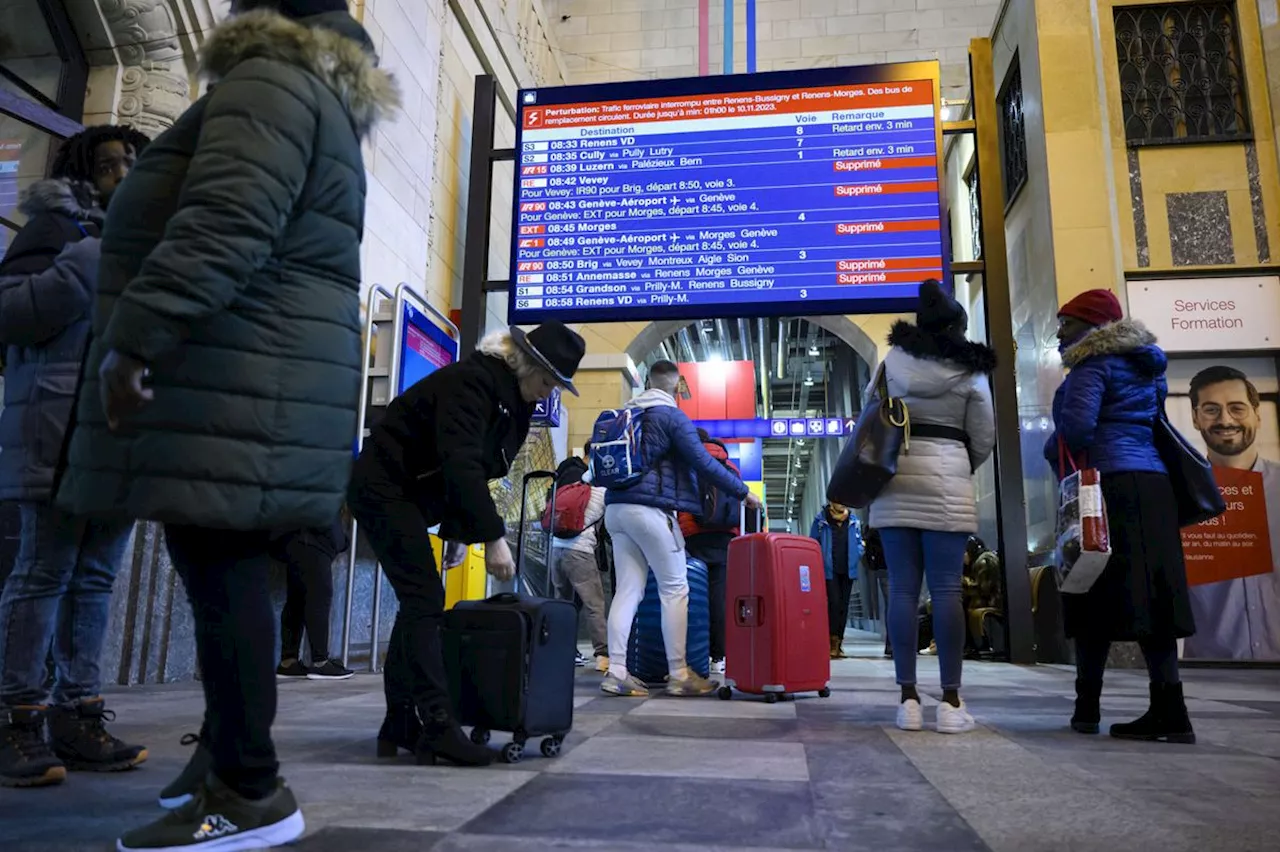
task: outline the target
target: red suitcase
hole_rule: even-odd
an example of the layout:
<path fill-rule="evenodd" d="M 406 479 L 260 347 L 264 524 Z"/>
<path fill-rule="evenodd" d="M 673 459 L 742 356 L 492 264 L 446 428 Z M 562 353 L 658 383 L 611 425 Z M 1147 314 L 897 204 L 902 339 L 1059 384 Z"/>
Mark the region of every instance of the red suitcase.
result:
<path fill-rule="evenodd" d="M 735 688 L 745 693 L 763 694 L 769 704 L 790 693 L 817 691 L 822 698 L 830 696 L 830 653 L 824 568 L 820 546 L 813 539 L 795 535 L 762 533 L 743 536 L 732 541 L 728 553 L 726 595 L 726 680 L 718 695 L 727 701 Z"/>

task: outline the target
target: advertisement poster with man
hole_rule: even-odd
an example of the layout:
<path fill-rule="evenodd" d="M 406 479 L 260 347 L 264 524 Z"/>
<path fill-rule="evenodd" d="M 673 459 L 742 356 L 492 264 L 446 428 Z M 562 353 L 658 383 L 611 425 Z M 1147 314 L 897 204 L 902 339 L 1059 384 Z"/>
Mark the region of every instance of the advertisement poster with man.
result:
<path fill-rule="evenodd" d="M 1221 518 L 1183 531 L 1192 606 L 1198 632 L 1183 643 L 1183 658 L 1212 660 L 1280 661 L 1280 428 L 1277 424 L 1277 372 L 1274 358 L 1175 359 L 1170 363 L 1168 413 L 1173 424 L 1205 452 L 1229 508 Z"/>

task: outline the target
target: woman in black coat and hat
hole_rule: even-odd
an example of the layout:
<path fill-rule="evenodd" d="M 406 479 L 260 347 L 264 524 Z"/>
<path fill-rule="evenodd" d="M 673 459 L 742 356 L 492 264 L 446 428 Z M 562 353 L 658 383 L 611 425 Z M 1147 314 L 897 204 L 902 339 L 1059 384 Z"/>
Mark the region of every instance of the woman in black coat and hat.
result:
<path fill-rule="evenodd" d="M 490 495 L 488 482 L 506 475 L 528 434 L 535 403 L 548 397 L 558 385 L 577 395 L 571 380 L 585 351 L 584 339 L 558 321 L 549 321 L 527 334 L 515 327 L 485 337 L 475 353 L 428 376 L 394 399 L 366 441 L 353 469 L 347 504 L 371 544 L 397 596 L 400 605 L 391 636 L 384 676 L 387 714 L 378 736 L 378 754 L 393 757 L 400 748 L 416 752 L 421 762 L 433 762 L 437 756 L 467 767 L 491 763 L 492 751 L 470 742 L 452 716 L 440 632 L 446 597 L 427 529 L 440 524 L 440 536 L 448 542 L 485 543 L 486 572 L 500 580 L 511 579 L 515 570 L 504 523 Z"/>

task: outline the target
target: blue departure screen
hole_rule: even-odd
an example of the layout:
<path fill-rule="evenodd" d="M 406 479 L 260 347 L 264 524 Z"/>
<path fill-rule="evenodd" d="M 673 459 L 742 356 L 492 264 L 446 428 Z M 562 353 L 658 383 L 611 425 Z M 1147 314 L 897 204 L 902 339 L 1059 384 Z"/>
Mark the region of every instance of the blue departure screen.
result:
<path fill-rule="evenodd" d="M 458 342 L 431 320 L 429 316 L 406 302 L 403 311 L 399 392 L 402 393 L 414 384 L 442 367 L 454 362 L 458 355 Z"/>
<path fill-rule="evenodd" d="M 944 277 L 946 252 L 940 186 L 937 63 L 906 64 L 520 91 L 510 322 L 525 325 L 555 317 L 565 321 L 615 321 L 710 317 L 893 312 L 911 308 L 920 280 Z"/>

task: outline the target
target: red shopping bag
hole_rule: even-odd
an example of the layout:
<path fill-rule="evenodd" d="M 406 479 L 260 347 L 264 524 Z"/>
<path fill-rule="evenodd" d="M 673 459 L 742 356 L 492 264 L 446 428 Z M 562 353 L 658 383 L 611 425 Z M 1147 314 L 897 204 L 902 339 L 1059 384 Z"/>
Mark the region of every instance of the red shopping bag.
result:
<path fill-rule="evenodd" d="M 1062 593 L 1081 594 L 1088 592 L 1105 569 L 1111 556 L 1109 527 L 1101 485 L 1101 475 L 1096 468 L 1079 469 L 1066 451 L 1064 442 L 1059 439 L 1060 474 L 1064 472 L 1069 461 L 1072 472 L 1060 480 L 1057 519 L 1057 555 L 1055 572 Z"/>

